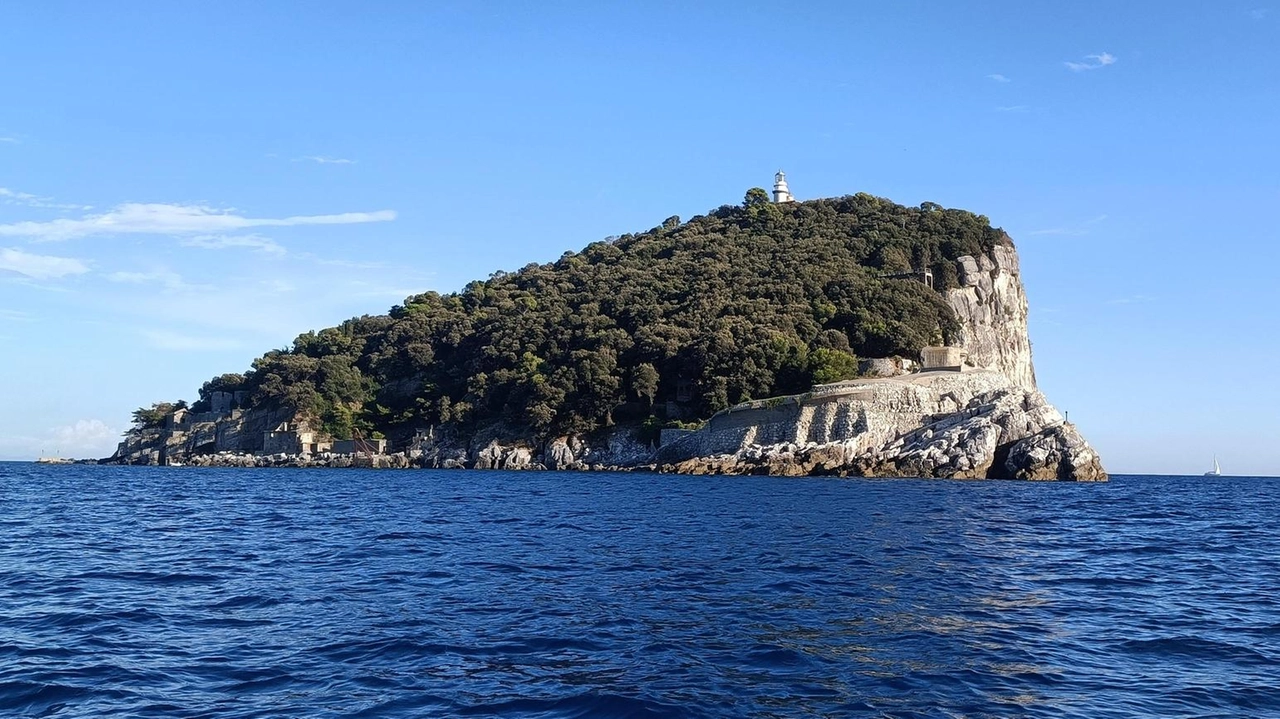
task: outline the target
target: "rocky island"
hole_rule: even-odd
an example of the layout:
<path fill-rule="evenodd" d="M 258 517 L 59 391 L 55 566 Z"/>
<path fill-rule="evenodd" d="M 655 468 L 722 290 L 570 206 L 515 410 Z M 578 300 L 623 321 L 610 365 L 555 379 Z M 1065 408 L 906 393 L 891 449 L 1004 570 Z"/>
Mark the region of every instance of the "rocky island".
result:
<path fill-rule="evenodd" d="M 1011 239 L 982 216 L 929 203 L 910 208 L 865 194 L 797 203 L 779 172 L 772 195 L 752 188 L 741 205 L 726 205 L 685 222 L 674 216 L 648 232 L 609 238 L 547 264 L 534 264 L 469 284 L 461 293 L 415 295 L 385 315 L 357 317 L 333 328 L 301 335 L 290 350 L 267 352 L 246 373 L 222 375 L 205 383 L 196 402 L 159 403 L 134 413 L 135 424 L 108 463 L 213 466 L 334 466 L 634 470 L 702 474 L 820 475 L 1098 481 L 1108 478 L 1097 454 L 1036 387 L 1018 257 Z"/>

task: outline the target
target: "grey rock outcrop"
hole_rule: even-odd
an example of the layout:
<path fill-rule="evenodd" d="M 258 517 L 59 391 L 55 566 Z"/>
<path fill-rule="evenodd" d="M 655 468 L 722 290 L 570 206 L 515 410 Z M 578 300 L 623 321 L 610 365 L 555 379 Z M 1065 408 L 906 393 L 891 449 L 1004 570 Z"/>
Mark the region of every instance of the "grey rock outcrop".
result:
<path fill-rule="evenodd" d="M 565 470 L 576 469 L 578 464 L 573 445 L 578 445 L 577 453 L 581 453 L 581 443 L 574 438 L 560 437 L 550 442 L 547 447 L 544 460 L 546 467 L 551 470 Z"/>
<path fill-rule="evenodd" d="M 1005 473 L 1013 479 L 1036 480 L 1078 480 L 1082 479 L 1105 480 L 1107 476 L 1102 467 L 1100 458 L 1071 424 L 1063 423 L 1046 429 L 1017 442 L 1010 450 L 1005 463 Z"/>
<path fill-rule="evenodd" d="M 533 453 L 530 448 L 523 446 L 503 446 L 495 438 L 486 446 L 477 452 L 471 466 L 476 469 L 524 470 L 530 468 L 533 463 Z"/>
<path fill-rule="evenodd" d="M 658 471 L 697 474 L 837 475 L 891 477 L 1050 479 L 1094 481 L 1107 478 L 1096 453 L 1038 390 L 1021 386 L 996 370 L 977 370 L 965 373 L 931 372 L 891 379 L 853 381 L 817 387 L 806 395 L 741 405 L 712 418 L 704 428 L 658 450 Z"/>

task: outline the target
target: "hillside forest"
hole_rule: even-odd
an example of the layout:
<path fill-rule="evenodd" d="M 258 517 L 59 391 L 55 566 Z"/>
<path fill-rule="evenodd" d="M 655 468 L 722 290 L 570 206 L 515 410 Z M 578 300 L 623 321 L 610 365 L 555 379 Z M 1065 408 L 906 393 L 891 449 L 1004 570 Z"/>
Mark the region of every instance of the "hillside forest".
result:
<path fill-rule="evenodd" d="M 917 356 L 921 347 L 950 340 L 959 327 L 941 293 L 957 285 L 955 260 L 1011 241 L 985 217 L 928 203 L 912 208 L 866 194 L 774 205 L 762 189 L 752 188 L 739 205 L 728 205 L 685 221 L 673 216 L 648 231 L 608 238 L 544 264 L 535 263 L 469 283 L 460 292 L 415 294 L 383 315 L 359 317 L 297 337 L 289 348 L 265 352 L 246 372 L 219 375 L 204 384 L 192 410 L 207 409 L 213 391 L 241 391 L 245 408 L 291 409 L 340 439 L 358 432 L 403 436 L 421 426 L 448 426 L 465 432 L 500 421 L 538 436 L 591 432 L 621 422 L 648 423 L 696 421 L 737 402 L 804 391 L 811 385 L 855 377 L 858 357 Z M 135 412 L 139 426 L 155 421 L 167 405 Z M 926 267 L 934 272 L 933 290 L 908 275 Z"/>

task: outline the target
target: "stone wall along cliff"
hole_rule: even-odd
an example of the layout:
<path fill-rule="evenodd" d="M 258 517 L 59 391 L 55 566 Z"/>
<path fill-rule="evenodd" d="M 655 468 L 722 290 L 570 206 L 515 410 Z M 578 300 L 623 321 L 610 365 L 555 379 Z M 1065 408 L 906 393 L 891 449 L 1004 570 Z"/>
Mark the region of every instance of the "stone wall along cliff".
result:
<path fill-rule="evenodd" d="M 1038 390 L 1016 384 L 1004 374 L 990 369 L 965 372 L 930 372 L 890 379 L 858 380 L 816 387 L 804 395 L 742 405 L 716 415 L 703 428 L 658 449 L 657 460 L 659 471 L 700 474 L 846 474 L 855 476 L 1103 480 L 1107 478 L 1096 453 Z"/>

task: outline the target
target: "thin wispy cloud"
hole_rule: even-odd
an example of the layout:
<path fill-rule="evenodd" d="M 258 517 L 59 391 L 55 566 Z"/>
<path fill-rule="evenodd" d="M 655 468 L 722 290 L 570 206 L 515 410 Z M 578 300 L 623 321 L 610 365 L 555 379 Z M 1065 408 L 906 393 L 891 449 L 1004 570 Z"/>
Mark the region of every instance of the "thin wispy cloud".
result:
<path fill-rule="evenodd" d="M 1146 303 L 1157 299 L 1153 296 L 1142 294 L 1135 294 L 1117 298 L 1107 301 L 1106 304 L 1111 305 L 1125 305 Z"/>
<path fill-rule="evenodd" d="M 1074 62 L 1068 61 L 1063 63 L 1068 69 L 1074 72 L 1078 72 L 1098 69 L 1112 65 L 1117 62 L 1117 58 L 1109 53 L 1103 52 L 1099 54 L 1086 55 L 1083 62 Z"/>
<path fill-rule="evenodd" d="M 148 272 L 128 271 L 119 271 L 108 274 L 105 278 L 114 283 L 133 284 L 158 284 L 167 290 L 178 291 L 210 288 L 191 284 L 185 281 L 181 275 L 171 270 L 165 269 L 159 269 Z"/>
<path fill-rule="evenodd" d="M 58 209 L 72 209 L 87 210 L 92 208 L 88 206 L 57 203 L 50 198 L 40 196 L 30 193 L 16 191 L 5 187 L 0 187 L 0 202 L 11 205 L 18 205 L 35 208 Z"/>
<path fill-rule="evenodd" d="M 21 322 L 27 323 L 35 321 L 35 317 L 29 313 L 21 311 L 8 309 L 0 308 L 0 321 Z"/>
<path fill-rule="evenodd" d="M 0 136 L 0 143 L 11 144 L 20 144 L 20 141 L 16 137 L 8 136 Z"/>
<path fill-rule="evenodd" d="M 336 158 L 325 156 L 304 156 L 291 160 L 294 162 L 313 162 L 319 164 L 324 164 L 347 165 L 356 164 L 355 160 L 343 158 Z"/>
<path fill-rule="evenodd" d="M 1255 8 L 1248 11 L 1248 15 L 1255 20 L 1264 20 L 1270 13 L 1270 8 Z"/>
<path fill-rule="evenodd" d="M 30 279 L 41 280 L 55 279 L 87 273 L 90 267 L 79 259 L 35 254 L 13 248 L 2 248 L 0 252 L 0 276 L 7 272 L 16 274 Z"/>
<path fill-rule="evenodd" d="M 1002 74 L 996 73 L 994 74 L 989 74 L 985 76 L 986 78 L 999 83 L 1008 83 L 1012 80 Z"/>
<path fill-rule="evenodd" d="M 109 212 L 76 219 L 59 219 L 48 221 L 27 221 L 0 225 L 0 236 L 23 237 L 38 241 L 58 241 L 94 236 L 132 234 L 153 234 L 177 236 L 233 233 L 247 228 L 353 224 L 390 221 L 396 218 L 396 212 L 391 210 L 277 218 L 251 218 L 201 205 L 149 203 L 126 203 L 118 206 Z"/>
<path fill-rule="evenodd" d="M 994 109 L 998 112 L 1015 113 L 1020 113 L 1029 111 L 1030 107 L 1026 105 L 1014 105 L 1012 106 L 998 106 Z"/>
<path fill-rule="evenodd" d="M 241 248 L 278 256 L 283 256 L 288 253 L 285 248 L 273 240 L 257 235 L 201 235 L 181 240 L 180 245 L 213 250 Z"/>

